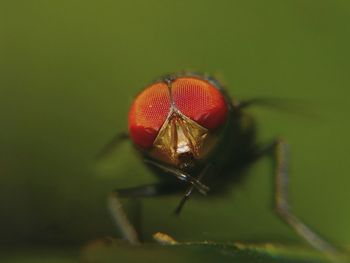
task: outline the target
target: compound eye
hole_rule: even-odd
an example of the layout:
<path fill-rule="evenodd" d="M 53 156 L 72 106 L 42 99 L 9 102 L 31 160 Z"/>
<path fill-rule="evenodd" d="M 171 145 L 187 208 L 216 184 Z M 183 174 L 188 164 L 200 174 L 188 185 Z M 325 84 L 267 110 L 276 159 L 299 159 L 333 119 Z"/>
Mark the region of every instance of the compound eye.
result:
<path fill-rule="evenodd" d="M 170 110 L 170 98 L 167 84 L 163 83 L 155 83 L 148 87 L 139 94 L 134 101 L 131 107 L 128 118 L 129 126 L 129 133 L 134 143 L 143 148 L 147 148 L 151 147 L 159 131 L 166 119 Z"/>
<path fill-rule="evenodd" d="M 216 129 L 225 123 L 227 117 L 228 109 L 223 95 L 214 85 L 205 80 L 193 77 L 182 77 L 175 80 L 172 84 L 172 94 L 175 105 L 182 113 L 202 126 L 210 130 Z"/>

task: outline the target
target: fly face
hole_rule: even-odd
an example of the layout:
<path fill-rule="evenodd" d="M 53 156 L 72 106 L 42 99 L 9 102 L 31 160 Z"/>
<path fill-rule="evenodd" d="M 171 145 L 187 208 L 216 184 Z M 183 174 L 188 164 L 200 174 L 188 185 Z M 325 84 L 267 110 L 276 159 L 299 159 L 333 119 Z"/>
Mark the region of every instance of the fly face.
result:
<path fill-rule="evenodd" d="M 208 130 L 184 115 L 173 106 L 173 108 L 169 116 L 161 128 L 154 142 L 150 152 L 151 156 L 156 159 L 175 166 L 181 169 L 186 169 L 195 166 L 196 160 L 200 160 L 204 159 L 214 146 L 215 138 Z"/>
<path fill-rule="evenodd" d="M 185 76 L 174 78 L 167 78 L 162 81 L 152 84 L 139 94 L 131 107 L 129 115 L 129 131 L 131 138 L 136 146 L 147 153 L 152 159 L 162 162 L 182 170 L 190 169 L 209 156 L 213 151 L 217 142 L 219 133 L 225 125 L 228 114 L 228 105 L 223 94 L 214 84 L 203 78 L 191 76 Z"/>

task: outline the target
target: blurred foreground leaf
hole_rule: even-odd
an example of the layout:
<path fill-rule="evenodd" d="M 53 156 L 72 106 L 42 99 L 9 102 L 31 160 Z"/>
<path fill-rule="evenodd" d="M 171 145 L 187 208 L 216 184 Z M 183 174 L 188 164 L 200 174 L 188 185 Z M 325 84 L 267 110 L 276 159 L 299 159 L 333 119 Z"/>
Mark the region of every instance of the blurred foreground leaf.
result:
<path fill-rule="evenodd" d="M 109 238 L 95 240 L 82 247 L 79 257 L 78 248 L 56 247 L 58 248 L 46 247 L 6 249 L 0 249 L 0 263 L 72 263 L 79 262 L 88 263 L 131 262 L 156 263 L 189 262 L 193 263 L 220 262 L 227 262 L 252 263 L 257 262 L 262 263 L 266 262 L 271 263 L 278 262 L 285 263 L 289 262 L 292 263 L 306 262 L 310 263 L 317 262 L 322 263 L 330 262 L 322 253 L 308 247 L 285 245 L 269 243 L 252 244 L 244 243 L 218 243 L 208 242 L 186 243 L 180 243 L 173 245 L 161 245 L 157 243 L 148 243 L 135 246 L 122 241 Z"/>
<path fill-rule="evenodd" d="M 292 246 L 285 246 L 267 243 L 261 244 L 256 244 L 228 243 L 229 244 L 207 242 L 199 243 L 181 243 L 174 245 L 146 244 L 135 246 L 110 240 L 98 240 L 91 243 L 84 248 L 82 254 L 82 261 L 87 263 L 94 262 L 153 262 L 165 262 L 169 263 L 174 262 L 218 262 L 303 262 L 328 262 L 324 255 L 312 249 Z"/>
<path fill-rule="evenodd" d="M 35 248 L 13 248 L 5 250 L 4 248 L 0 249 L 0 262 L 3 263 L 74 263 L 79 262 L 78 255 L 75 248 L 69 248 L 65 247 L 65 248 L 60 247 L 56 248 L 48 247 L 37 247 Z"/>

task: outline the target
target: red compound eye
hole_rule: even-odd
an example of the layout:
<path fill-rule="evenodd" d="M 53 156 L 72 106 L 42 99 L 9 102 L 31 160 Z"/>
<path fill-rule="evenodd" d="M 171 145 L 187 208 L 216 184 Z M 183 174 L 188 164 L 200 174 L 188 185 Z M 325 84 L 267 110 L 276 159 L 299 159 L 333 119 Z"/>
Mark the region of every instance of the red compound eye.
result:
<path fill-rule="evenodd" d="M 129 123 L 129 132 L 131 137 L 135 144 L 141 147 L 146 148 L 151 147 L 160 129 L 165 121 L 170 110 L 170 98 L 168 89 L 167 84 L 163 83 L 155 83 L 147 88 L 138 95 L 132 105 L 130 110 L 128 119 Z"/>
<path fill-rule="evenodd" d="M 226 121 L 228 109 L 224 98 L 220 91 L 207 81 L 193 77 L 182 77 L 175 80 L 172 84 L 172 94 L 175 105 L 182 113 L 202 126 L 208 129 L 216 129 Z"/>

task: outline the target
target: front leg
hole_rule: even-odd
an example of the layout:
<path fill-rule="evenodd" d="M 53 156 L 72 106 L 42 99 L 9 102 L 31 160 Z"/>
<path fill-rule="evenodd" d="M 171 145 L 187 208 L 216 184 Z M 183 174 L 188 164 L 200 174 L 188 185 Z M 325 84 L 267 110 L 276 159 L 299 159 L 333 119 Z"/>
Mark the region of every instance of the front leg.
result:
<path fill-rule="evenodd" d="M 155 161 L 147 159 L 144 160 L 144 161 L 156 167 L 165 172 L 169 173 L 173 175 L 181 181 L 184 181 L 194 186 L 201 194 L 206 195 L 209 190 L 209 187 L 200 182 L 200 180 L 185 172 L 174 167 L 168 166 L 164 164 L 159 163 Z"/>
<path fill-rule="evenodd" d="M 190 197 L 194 188 L 194 185 L 190 185 L 187 189 L 182 198 L 180 202 L 176 208 L 174 212 L 175 215 L 179 215 L 183 208 L 183 207 Z M 211 166 L 211 164 L 209 164 L 205 166 L 205 167 L 201 172 L 197 179 L 198 179 L 198 181 L 202 180 L 204 176 L 208 171 L 208 170 Z"/>
<path fill-rule="evenodd" d="M 120 198 L 137 198 L 152 197 L 172 194 L 177 193 L 184 190 L 184 185 L 180 184 L 176 184 L 169 182 L 163 182 L 165 183 L 160 183 L 128 188 L 121 189 L 117 189 L 113 191 L 108 200 L 108 207 L 112 216 L 113 220 L 118 228 L 121 232 L 125 240 L 132 244 L 139 244 L 140 240 L 139 235 L 134 227 L 129 220 L 123 208 Z"/>

